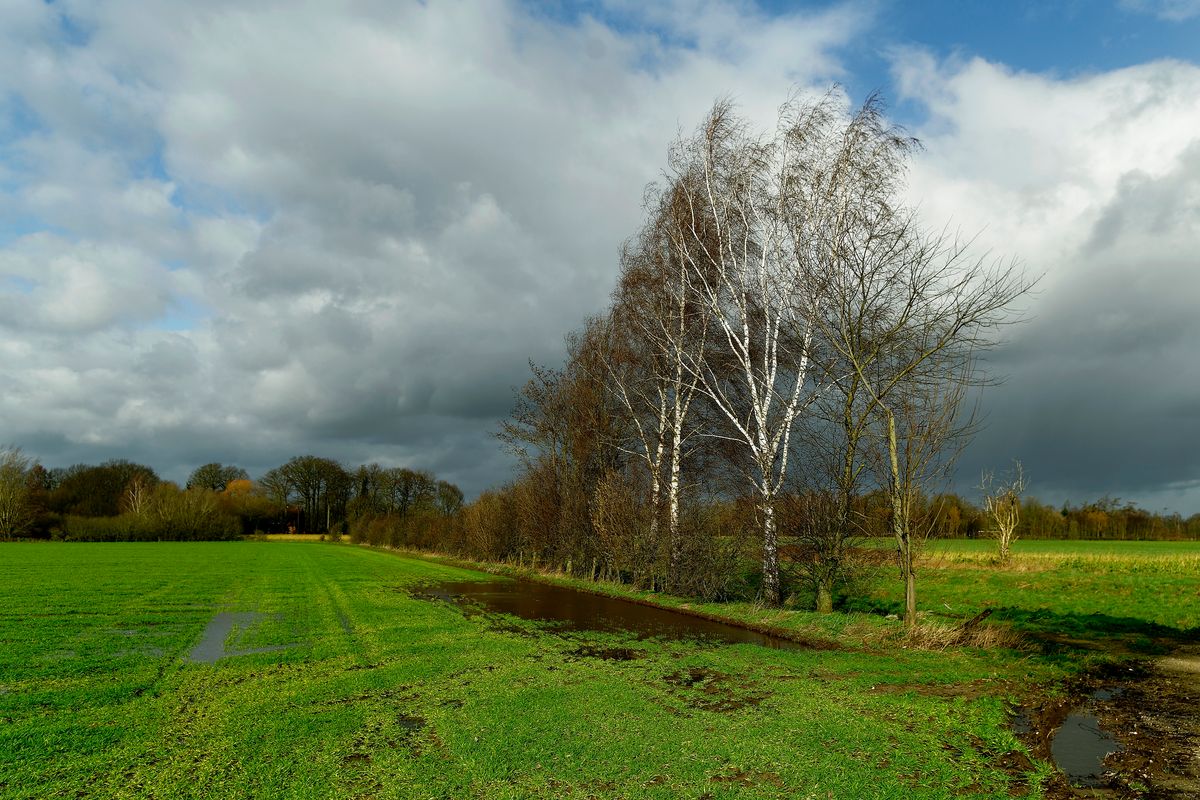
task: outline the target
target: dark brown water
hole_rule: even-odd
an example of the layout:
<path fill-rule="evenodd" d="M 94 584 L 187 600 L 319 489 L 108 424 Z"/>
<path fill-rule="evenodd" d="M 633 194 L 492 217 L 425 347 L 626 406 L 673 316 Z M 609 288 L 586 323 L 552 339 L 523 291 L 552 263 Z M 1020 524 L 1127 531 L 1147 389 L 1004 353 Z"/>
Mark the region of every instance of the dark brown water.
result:
<path fill-rule="evenodd" d="M 748 643 L 776 649 L 810 649 L 809 645 L 762 633 L 665 609 L 563 587 L 523 580 L 497 579 L 486 581 L 452 581 L 422 587 L 414 596 L 450 602 L 464 608 L 511 615 L 524 619 L 553 623 L 556 630 L 583 631 L 632 632 L 639 638 L 660 638 L 678 640 L 706 640 L 724 643 Z"/>

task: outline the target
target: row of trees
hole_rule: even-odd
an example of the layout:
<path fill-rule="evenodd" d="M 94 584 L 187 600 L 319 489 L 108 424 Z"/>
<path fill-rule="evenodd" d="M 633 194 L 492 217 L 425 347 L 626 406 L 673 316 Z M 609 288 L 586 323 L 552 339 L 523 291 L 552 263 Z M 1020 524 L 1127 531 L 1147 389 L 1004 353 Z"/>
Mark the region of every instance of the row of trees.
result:
<path fill-rule="evenodd" d="M 396 526 L 421 513 L 455 518 L 463 503 L 462 491 L 426 472 L 370 464 L 348 469 L 334 460 L 310 455 L 296 457 L 252 482 L 244 468 L 212 462 L 195 469 L 184 487 L 160 479 L 151 467 L 123 460 L 51 470 L 27 458 L 18 447 L 0 448 L 0 538 L 20 536 L 118 540 L 149 539 L 224 539 L 261 532 L 299 531 L 339 535 L 361 531 L 384 525 Z M 407 543 L 406 536 L 391 537 L 385 543 Z"/>
<path fill-rule="evenodd" d="M 929 526 L 923 499 L 943 475 L 973 425 L 961 405 L 969 388 L 984 382 L 975 361 L 1029 284 L 1013 265 L 973 258 L 965 241 L 946 233 L 927 233 L 902 199 L 907 163 L 918 143 L 887 124 L 875 97 L 847 117 L 833 96 L 783 104 L 775 131 L 759 135 L 725 102 L 718 102 L 695 133 L 673 144 L 663 180 L 647 192 L 645 225 L 622 252 L 620 275 L 609 309 L 569 339 L 567 364 L 560 371 L 537 367 L 501 437 L 521 459 L 523 474 L 509 493 L 518 508 L 530 507 L 521 529 L 549 537 L 537 555 L 578 571 L 595 562 L 676 590 L 693 579 L 698 549 L 705 564 L 741 563 L 712 554 L 728 549 L 729 527 L 696 526 L 697 509 L 713 499 L 731 500 L 745 513 L 734 526 L 755 531 L 758 593 L 765 602 L 777 605 L 785 595 L 783 559 L 801 565 L 822 610 L 830 608 L 865 526 L 863 497 L 875 493 L 886 499 L 887 521 L 906 588 L 906 619 L 915 620 L 914 548 Z M 805 500 L 783 527 L 786 498 Z M 634 539 L 615 548 L 614 534 Z"/>

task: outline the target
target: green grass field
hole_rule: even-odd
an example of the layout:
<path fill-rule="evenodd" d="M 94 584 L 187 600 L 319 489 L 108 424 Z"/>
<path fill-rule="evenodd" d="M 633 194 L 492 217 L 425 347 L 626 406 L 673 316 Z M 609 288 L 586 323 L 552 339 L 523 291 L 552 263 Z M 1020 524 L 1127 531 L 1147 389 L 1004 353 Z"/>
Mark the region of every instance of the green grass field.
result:
<path fill-rule="evenodd" d="M 1036 798 L 1047 765 L 1006 773 L 1001 755 L 1022 748 L 1005 726 L 1005 699 L 1021 686 L 1062 675 L 1053 662 L 1011 651 L 779 651 L 744 645 L 636 641 L 609 634 L 558 635 L 529 623 L 465 616 L 452 606 L 411 598 L 404 588 L 425 581 L 479 574 L 367 549 L 325 544 L 323 543 L 13 544 L 0 550 L 0 797 L 543 798 L 896 798 L 1003 797 L 1027 779 Z M 260 612 L 253 624 L 232 632 L 225 649 L 284 648 L 192 664 L 187 658 L 218 611 Z M 611 661 L 577 654 L 584 643 L 633 647 L 635 660 Z"/>
<path fill-rule="evenodd" d="M 1135 642 L 1200 636 L 1200 542 L 1170 542 L 1017 541 L 1010 562 L 1002 567 L 994 562 L 995 541 L 940 540 L 929 543 L 918 568 L 918 595 L 921 607 L 948 617 L 968 617 L 988 607 L 996 609 L 994 618 L 1034 634 L 1075 635 L 1098 639 L 1117 637 Z M 878 576 L 867 605 L 879 610 L 899 610 L 903 597 L 901 584 L 885 571 Z"/>

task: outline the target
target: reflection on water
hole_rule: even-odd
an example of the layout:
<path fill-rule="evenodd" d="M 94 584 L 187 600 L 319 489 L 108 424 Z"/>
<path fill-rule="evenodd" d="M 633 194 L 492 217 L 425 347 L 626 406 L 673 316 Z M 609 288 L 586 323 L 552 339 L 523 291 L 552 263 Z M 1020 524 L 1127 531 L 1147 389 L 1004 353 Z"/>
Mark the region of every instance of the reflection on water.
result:
<path fill-rule="evenodd" d="M 284 650 L 297 645 L 291 644 L 227 650 L 226 641 L 236 626 L 241 631 L 245 631 L 267 615 L 256 612 L 220 612 L 214 616 L 207 626 L 200 641 L 189 653 L 188 660 L 194 663 L 214 663 L 223 658 Z"/>
<path fill-rule="evenodd" d="M 1068 778 L 1073 786 L 1091 788 L 1103 786 L 1104 758 L 1122 748 L 1114 736 L 1100 727 L 1098 717 L 1086 711 L 1086 707 L 1069 715 L 1054 735 L 1051 744 L 1051 754 L 1056 765 Z M 1099 700 L 1108 700 L 1119 695 L 1121 689 L 1098 689 L 1092 697 Z"/>
<path fill-rule="evenodd" d="M 661 608 L 558 586 L 522 580 L 497 579 L 486 581 L 452 581 L 422 587 L 414 596 L 451 602 L 466 608 L 478 607 L 488 612 L 508 614 L 525 619 L 554 623 L 557 630 L 582 631 L 632 632 L 640 638 L 655 637 L 670 639 L 703 639 L 729 643 L 749 643 L 776 649 L 810 649 L 809 645 L 762 633 Z"/>

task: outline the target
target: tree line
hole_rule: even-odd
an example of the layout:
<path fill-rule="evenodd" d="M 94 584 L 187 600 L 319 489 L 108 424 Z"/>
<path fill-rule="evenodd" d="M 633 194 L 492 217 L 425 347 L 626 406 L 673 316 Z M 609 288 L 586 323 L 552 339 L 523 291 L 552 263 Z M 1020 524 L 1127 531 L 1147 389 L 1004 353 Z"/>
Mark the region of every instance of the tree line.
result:
<path fill-rule="evenodd" d="M 171 540 L 230 539 L 265 533 L 303 532 L 353 537 L 376 544 L 399 546 L 432 543 L 432 532 L 458 516 L 464 496 L 457 487 L 425 471 L 368 464 L 349 469 L 335 460 L 311 455 L 298 456 L 252 480 L 244 468 L 212 462 L 194 469 L 184 487 L 160 478 L 152 467 L 121 459 L 49 469 L 25 456 L 17 447 L 0 448 L 0 537 L 52 538 L 78 540 Z"/>
<path fill-rule="evenodd" d="M 1154 512 L 1140 507 L 1135 503 L 1107 497 L 1077 505 L 1068 502 L 1056 507 L 1033 497 L 1020 498 L 1018 522 L 1015 527 L 1015 539 L 1059 540 L 1150 541 L 1200 541 L 1200 513 L 1185 517 L 1177 512 Z M 956 538 L 979 539 L 995 538 L 995 522 L 984 507 L 954 493 L 945 493 L 930 499 L 931 535 L 936 538 Z"/>
<path fill-rule="evenodd" d="M 695 132 L 673 143 L 662 179 L 647 190 L 644 225 L 624 246 L 610 306 L 568 338 L 567 360 L 560 370 L 536 366 L 500 436 L 521 461 L 521 475 L 491 501 L 496 510 L 508 502 L 518 522 L 497 522 L 485 538 L 573 572 L 617 573 L 644 584 L 676 591 L 725 591 L 737 584 L 774 606 L 804 583 L 823 611 L 853 582 L 858 538 L 868 533 L 868 499 L 881 498 L 906 594 L 906 620 L 915 621 L 915 549 L 929 527 L 927 497 L 946 474 L 974 425 L 964 397 L 984 382 L 977 355 L 994 345 L 1014 303 L 1030 286 L 1015 264 L 972 257 L 970 242 L 946 231 L 925 231 L 903 199 L 907 166 L 919 143 L 887 123 L 877 97 L 847 114 L 833 93 L 815 100 L 792 99 L 782 105 L 774 131 L 758 132 L 726 102 L 717 102 Z"/>

